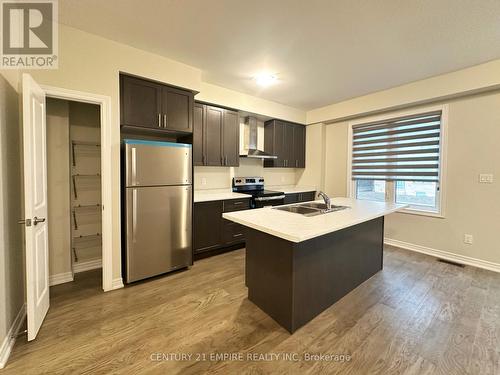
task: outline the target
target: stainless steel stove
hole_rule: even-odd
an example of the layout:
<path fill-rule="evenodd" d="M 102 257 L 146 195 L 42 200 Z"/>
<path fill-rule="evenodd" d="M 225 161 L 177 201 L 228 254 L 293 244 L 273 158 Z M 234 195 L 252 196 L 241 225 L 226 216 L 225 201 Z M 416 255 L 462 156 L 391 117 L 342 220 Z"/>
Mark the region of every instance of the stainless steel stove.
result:
<path fill-rule="evenodd" d="M 251 208 L 260 208 L 268 206 L 276 206 L 284 204 L 285 192 L 265 190 L 264 185 L 264 177 L 233 177 L 232 190 L 235 192 L 247 194 L 251 195 Z"/>

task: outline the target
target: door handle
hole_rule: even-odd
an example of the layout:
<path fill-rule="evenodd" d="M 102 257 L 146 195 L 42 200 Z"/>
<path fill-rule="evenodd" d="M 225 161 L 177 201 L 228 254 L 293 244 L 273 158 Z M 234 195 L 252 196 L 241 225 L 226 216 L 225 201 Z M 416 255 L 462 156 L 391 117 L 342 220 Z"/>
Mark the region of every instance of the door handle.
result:
<path fill-rule="evenodd" d="M 137 148 L 133 147 L 131 149 L 131 173 L 132 185 L 137 185 L 137 180 L 136 182 L 137 176 L 137 160 L 136 149 Z"/>
<path fill-rule="evenodd" d="M 33 225 L 35 225 L 35 227 L 38 223 L 42 223 L 46 221 L 46 218 L 39 218 L 35 216 L 33 219 Z"/>
<path fill-rule="evenodd" d="M 137 189 L 134 188 L 132 192 L 133 197 L 132 198 L 132 242 L 134 243 L 136 242 L 136 238 L 137 218 Z"/>
<path fill-rule="evenodd" d="M 18 219 L 18 224 L 21 224 L 26 226 L 27 227 L 31 226 L 32 222 L 31 219 L 20 219 L 19 221 Z"/>

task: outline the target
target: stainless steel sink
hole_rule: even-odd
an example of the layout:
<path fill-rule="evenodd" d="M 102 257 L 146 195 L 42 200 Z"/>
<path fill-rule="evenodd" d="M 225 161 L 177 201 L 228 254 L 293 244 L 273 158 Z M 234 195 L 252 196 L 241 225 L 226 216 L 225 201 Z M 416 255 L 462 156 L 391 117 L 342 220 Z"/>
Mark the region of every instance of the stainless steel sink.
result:
<path fill-rule="evenodd" d="M 327 209 L 327 207 L 325 203 L 311 202 L 307 202 L 309 203 L 301 203 L 300 205 L 304 207 L 312 208 L 316 209 L 325 210 Z M 327 212 L 332 212 L 342 210 L 348 208 L 348 206 L 334 205 L 332 203 L 330 210 Z"/>
<path fill-rule="evenodd" d="M 285 206 L 276 206 L 271 208 L 292 213 L 300 214 L 307 217 L 320 215 L 342 210 L 350 207 L 344 206 L 332 205 L 330 210 L 326 210 L 326 204 L 322 203 L 314 202 L 308 203 L 302 203 Z"/>
<path fill-rule="evenodd" d="M 284 206 L 272 207 L 275 209 L 300 214 L 307 216 L 312 216 L 316 214 L 318 214 L 318 210 L 313 208 L 310 208 L 299 205 L 294 205 L 292 206 Z"/>

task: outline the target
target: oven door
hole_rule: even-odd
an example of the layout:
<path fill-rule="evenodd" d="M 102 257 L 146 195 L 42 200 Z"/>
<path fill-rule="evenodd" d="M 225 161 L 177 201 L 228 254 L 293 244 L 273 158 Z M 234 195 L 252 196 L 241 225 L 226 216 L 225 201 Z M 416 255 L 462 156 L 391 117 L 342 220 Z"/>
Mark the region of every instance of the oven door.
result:
<path fill-rule="evenodd" d="M 253 208 L 261 208 L 269 206 L 274 206 L 283 205 L 284 203 L 285 195 L 283 194 L 284 195 L 274 196 L 267 196 L 255 197 L 253 200 Z"/>

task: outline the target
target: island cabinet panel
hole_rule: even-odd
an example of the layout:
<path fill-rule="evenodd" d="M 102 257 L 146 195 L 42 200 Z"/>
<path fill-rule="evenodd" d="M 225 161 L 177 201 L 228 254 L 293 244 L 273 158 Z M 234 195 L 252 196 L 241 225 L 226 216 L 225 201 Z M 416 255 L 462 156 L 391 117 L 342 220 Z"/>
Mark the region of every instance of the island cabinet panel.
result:
<path fill-rule="evenodd" d="M 195 103 L 194 108 L 194 140 L 193 145 L 194 161 L 194 165 L 199 166 L 239 166 L 239 113 L 236 111 L 200 103 Z"/>
<path fill-rule="evenodd" d="M 193 230 L 194 236 L 194 251 L 195 255 L 205 253 L 211 251 L 223 250 L 231 246 L 240 245 L 245 242 L 245 228 L 241 225 L 222 218 L 222 212 L 231 212 L 250 209 L 250 198 L 243 198 L 241 199 L 235 199 L 204 202 L 196 202 L 194 205 L 194 226 Z"/>
<path fill-rule="evenodd" d="M 372 220 L 302 242 L 294 243 L 247 227 L 246 238 L 246 281 L 249 299 L 290 332 L 294 332 L 341 298 L 382 269 L 383 265 L 383 239 L 384 217 Z"/>
<path fill-rule="evenodd" d="M 311 201 L 315 200 L 315 191 L 311 191 L 309 192 L 293 193 L 285 194 L 284 204 L 290 204 L 304 202 Z"/>
<path fill-rule="evenodd" d="M 124 75 L 120 75 L 120 102 L 121 117 L 120 122 L 122 126 L 148 128 L 166 132 L 185 133 L 191 133 L 193 125 L 193 112 L 194 96 L 193 92 L 173 87 L 163 84 L 145 79 Z"/>
<path fill-rule="evenodd" d="M 275 159 L 264 160 L 264 167 L 297 168 L 305 168 L 305 126 L 280 120 L 270 120 L 265 123 L 264 127 L 265 131 L 264 144 L 264 150 L 269 153 L 278 157 Z"/>

